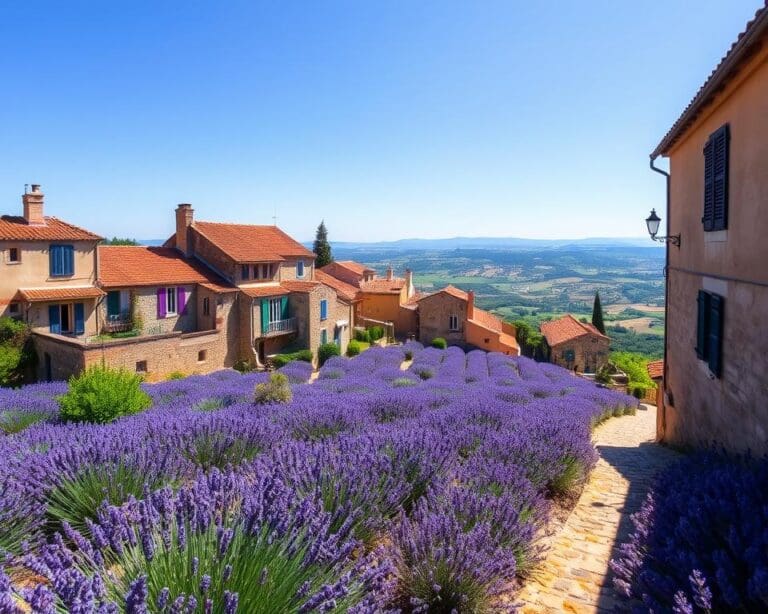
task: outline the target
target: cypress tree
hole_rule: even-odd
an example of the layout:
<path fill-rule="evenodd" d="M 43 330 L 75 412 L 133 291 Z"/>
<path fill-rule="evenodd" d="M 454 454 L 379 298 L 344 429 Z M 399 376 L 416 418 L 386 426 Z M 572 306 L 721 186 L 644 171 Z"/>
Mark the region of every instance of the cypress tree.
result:
<path fill-rule="evenodd" d="M 326 227 L 323 220 L 318 227 L 316 233 L 316 237 L 314 242 L 313 251 L 316 255 L 316 259 L 315 264 L 318 269 L 332 262 L 333 260 L 330 243 L 328 241 L 328 235 Z"/>
<path fill-rule="evenodd" d="M 600 299 L 599 292 L 596 291 L 595 297 L 593 305 L 592 323 L 598 331 L 605 335 L 605 327 L 603 319 L 603 313 Z"/>

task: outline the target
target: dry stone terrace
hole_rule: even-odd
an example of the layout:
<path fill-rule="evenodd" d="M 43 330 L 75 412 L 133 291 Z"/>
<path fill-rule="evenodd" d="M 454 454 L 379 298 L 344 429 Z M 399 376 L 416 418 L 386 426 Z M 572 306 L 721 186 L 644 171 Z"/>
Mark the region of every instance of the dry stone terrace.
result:
<path fill-rule="evenodd" d="M 655 474 L 677 458 L 678 454 L 670 449 L 655 443 L 656 407 L 644 404 L 635 415 L 611 419 L 597 427 L 594 434 L 594 442 L 600 457 L 575 507 L 560 530 L 551 539 L 549 552 L 544 562 L 532 575 L 519 596 L 522 612 L 526 614 L 571 612 L 577 614 L 596 612 L 611 612 L 622 605 L 617 600 L 610 580 L 609 561 L 616 556 L 617 547 L 626 540 L 632 528 L 629 516 L 639 509 Z"/>

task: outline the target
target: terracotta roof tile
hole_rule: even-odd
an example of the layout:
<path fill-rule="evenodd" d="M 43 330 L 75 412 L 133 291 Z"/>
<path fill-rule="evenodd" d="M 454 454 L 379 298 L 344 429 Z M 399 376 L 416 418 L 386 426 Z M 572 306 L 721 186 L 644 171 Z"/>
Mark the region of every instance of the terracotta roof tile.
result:
<path fill-rule="evenodd" d="M 315 270 L 315 280 L 316 280 L 336 290 L 338 296 L 344 300 L 348 301 L 352 301 L 356 299 L 359 290 L 354 286 L 343 281 L 321 270 Z"/>
<path fill-rule="evenodd" d="M 185 257 L 178 251 L 172 248 L 135 246 L 98 246 L 99 264 L 99 283 L 103 287 L 155 286 L 173 284 L 208 284 L 211 289 L 218 288 L 217 292 L 233 289 L 223 280 L 197 260 Z"/>
<path fill-rule="evenodd" d="M 519 354 L 519 345 L 515 337 L 507 333 L 501 333 L 499 336 L 499 341 L 504 345 L 510 348 L 516 350 Z"/>
<path fill-rule="evenodd" d="M 103 238 L 91 232 L 53 217 L 45 217 L 45 224 L 28 224 L 22 216 L 0 216 L 0 240 L 49 241 L 98 241 Z"/>
<path fill-rule="evenodd" d="M 444 293 L 464 301 L 467 301 L 469 297 L 468 293 L 452 285 L 449 285 L 439 290 L 419 296 L 418 300 L 422 300 L 439 294 Z"/>
<path fill-rule="evenodd" d="M 540 328 L 550 347 L 552 347 L 588 334 L 596 335 L 602 338 L 609 339 L 606 335 L 601 334 L 593 325 L 580 322 L 570 314 L 555 320 L 541 323 Z"/>
<path fill-rule="evenodd" d="M 18 294 L 25 300 L 29 302 L 40 302 L 58 300 L 70 300 L 96 298 L 103 296 L 105 293 L 97 287 L 91 286 L 83 287 L 62 287 L 40 288 L 23 288 L 18 290 Z"/>
<path fill-rule="evenodd" d="M 263 298 L 273 296 L 280 296 L 289 294 L 289 290 L 281 285 L 273 284 L 263 284 L 265 285 L 251 286 L 241 286 L 240 290 L 247 295 L 253 298 Z"/>
<path fill-rule="evenodd" d="M 316 288 L 321 285 L 320 282 L 314 281 L 294 281 L 290 280 L 281 282 L 281 286 L 290 291 L 291 292 L 304 292 L 306 293 L 310 292 Z"/>
<path fill-rule="evenodd" d="M 489 312 L 475 307 L 474 310 L 473 316 L 470 320 L 484 327 L 497 332 L 502 331 L 502 320 Z"/>
<path fill-rule="evenodd" d="M 192 228 L 213 243 L 234 260 L 238 262 L 250 262 L 281 261 L 290 257 L 315 258 L 312 252 L 275 226 L 221 223 L 207 222 L 194 222 Z"/>
<path fill-rule="evenodd" d="M 405 280 L 402 278 L 394 278 L 390 279 L 382 278 L 375 278 L 371 280 L 360 282 L 360 292 L 379 294 L 399 294 L 405 285 Z"/>
<path fill-rule="evenodd" d="M 360 263 L 353 261 L 334 261 L 334 263 L 355 273 L 362 276 L 365 272 L 374 272 L 374 270 Z"/>
<path fill-rule="evenodd" d="M 713 101 L 716 95 L 721 92 L 727 83 L 735 77 L 741 64 L 759 50 L 760 39 L 768 30 L 768 0 L 766 0 L 734 42 L 693 98 L 686 108 L 651 154 L 652 158 L 665 154 L 696 119 L 704 108 Z"/>
<path fill-rule="evenodd" d="M 654 360 L 656 361 L 651 361 L 647 364 L 647 368 L 648 374 L 651 379 L 658 379 L 663 377 L 664 361 L 662 360 Z"/>

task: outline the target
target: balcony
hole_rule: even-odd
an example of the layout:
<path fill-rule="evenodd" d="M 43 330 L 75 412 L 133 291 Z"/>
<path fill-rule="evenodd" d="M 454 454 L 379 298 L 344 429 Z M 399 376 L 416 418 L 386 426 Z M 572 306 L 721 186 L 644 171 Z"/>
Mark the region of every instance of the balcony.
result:
<path fill-rule="evenodd" d="M 272 321 L 267 325 L 266 329 L 262 330 L 262 337 L 269 337 L 293 333 L 297 331 L 297 321 L 295 317 L 286 319 Z"/>
<path fill-rule="evenodd" d="M 108 315 L 103 326 L 103 333 L 115 333 L 126 332 L 132 330 L 133 326 L 133 321 L 130 313 L 125 313 Z"/>

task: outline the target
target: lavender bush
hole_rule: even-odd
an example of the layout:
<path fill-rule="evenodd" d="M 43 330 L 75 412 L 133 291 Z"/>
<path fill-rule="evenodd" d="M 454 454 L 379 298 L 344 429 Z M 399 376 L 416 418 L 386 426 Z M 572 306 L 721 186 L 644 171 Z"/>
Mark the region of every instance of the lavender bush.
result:
<path fill-rule="evenodd" d="M 766 612 L 768 606 L 768 458 L 730 457 L 709 451 L 689 457 L 663 472 L 650 492 L 639 512 L 632 517 L 635 529 L 628 542 L 620 546 L 620 556 L 611 562 L 616 590 L 643 611 L 692 613 L 697 612 Z"/>
<path fill-rule="evenodd" d="M 576 488 L 596 462 L 589 429 L 605 417 L 633 410 L 637 401 L 576 378 L 559 368 L 497 354 L 428 348 L 413 342 L 399 347 L 374 347 L 352 359 L 331 356 L 323 366 L 316 381 L 309 383 L 311 365 L 291 362 L 278 372 L 289 380 L 289 402 L 254 404 L 254 389 L 269 382 L 269 374 L 228 371 L 141 386 L 153 402 L 148 410 L 104 424 L 59 423 L 55 398 L 65 390 L 60 384 L 36 385 L 20 391 L 0 392 L 0 411 L 29 414 L 29 422 L 0 438 L 0 549 L 12 556 L 5 576 L 0 576 L 0 609 L 20 600 L 35 611 L 224 612 L 289 611 L 481 611 L 498 607 L 500 594 L 514 588 L 541 555 L 536 538 L 548 521 L 552 499 Z M 40 585 L 14 584 L 15 575 L 23 566 L 45 579 Z M 407 370 L 400 369 L 404 359 L 413 360 Z"/>

